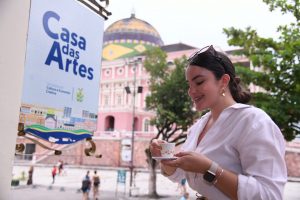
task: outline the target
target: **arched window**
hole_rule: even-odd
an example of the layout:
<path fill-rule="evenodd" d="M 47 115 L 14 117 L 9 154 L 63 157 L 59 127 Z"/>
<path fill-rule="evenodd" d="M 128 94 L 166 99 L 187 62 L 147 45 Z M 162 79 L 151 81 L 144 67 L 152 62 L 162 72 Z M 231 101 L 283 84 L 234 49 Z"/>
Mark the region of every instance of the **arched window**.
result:
<path fill-rule="evenodd" d="M 138 118 L 136 116 L 134 119 L 134 131 L 138 131 Z"/>
<path fill-rule="evenodd" d="M 105 131 L 114 131 L 115 119 L 113 116 L 107 116 L 105 120 Z"/>

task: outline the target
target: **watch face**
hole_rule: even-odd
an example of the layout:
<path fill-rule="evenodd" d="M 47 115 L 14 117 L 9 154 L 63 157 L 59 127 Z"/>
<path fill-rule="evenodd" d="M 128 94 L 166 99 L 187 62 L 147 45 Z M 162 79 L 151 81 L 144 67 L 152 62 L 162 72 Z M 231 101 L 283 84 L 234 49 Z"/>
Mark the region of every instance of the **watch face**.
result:
<path fill-rule="evenodd" d="M 210 183 L 214 181 L 215 177 L 215 174 L 209 171 L 208 171 L 203 175 L 203 179 L 207 181 L 207 182 L 211 182 Z"/>

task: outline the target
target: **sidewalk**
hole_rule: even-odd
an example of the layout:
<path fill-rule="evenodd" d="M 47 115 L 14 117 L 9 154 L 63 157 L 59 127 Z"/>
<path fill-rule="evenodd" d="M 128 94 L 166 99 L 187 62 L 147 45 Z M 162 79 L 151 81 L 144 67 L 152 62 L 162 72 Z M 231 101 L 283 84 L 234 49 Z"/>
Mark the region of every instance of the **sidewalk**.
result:
<path fill-rule="evenodd" d="M 12 200 L 39 200 L 43 199 L 48 200 L 70 200 L 68 199 L 77 200 L 81 200 L 82 198 L 82 193 L 77 190 L 78 189 L 73 188 L 69 188 L 62 190 L 63 189 L 56 187 L 52 187 L 54 188 L 50 189 L 44 186 L 37 186 L 33 187 L 29 187 L 17 188 L 13 189 L 13 193 Z M 150 200 L 150 198 L 146 198 L 146 197 L 141 195 L 136 197 L 129 197 L 128 194 L 120 193 L 116 196 L 117 195 L 113 192 L 107 191 L 101 191 L 98 199 L 103 200 Z M 178 200 L 181 198 L 178 196 L 165 196 L 159 199 L 163 200 Z M 91 193 L 89 194 L 90 200 L 92 200 L 92 195 Z"/>
<path fill-rule="evenodd" d="M 82 193 L 78 190 L 81 186 L 81 181 L 87 170 L 90 170 L 92 176 L 94 168 L 66 168 L 66 175 L 56 177 L 55 183 L 52 186 L 51 167 L 34 167 L 33 180 L 34 186 L 27 186 L 22 181 L 20 186 L 12 188 L 12 200 L 36 200 L 41 199 L 50 200 L 54 199 L 59 200 L 71 199 L 78 200 L 82 199 Z M 129 186 L 129 172 L 126 173 L 126 185 L 122 184 L 118 184 L 118 190 L 117 197 L 115 192 L 117 187 L 117 170 L 101 169 L 96 169 L 101 177 L 100 195 L 100 199 L 107 200 L 117 199 L 124 200 L 141 200 L 148 199 L 144 196 L 148 193 L 148 184 L 149 174 L 146 172 L 138 172 L 135 179 L 135 184 L 138 189 L 135 193 L 136 197 L 129 198 L 128 192 Z M 157 193 L 165 197 L 163 200 L 180 200 L 179 191 L 176 192 L 177 184 L 170 181 L 158 173 L 157 176 Z M 284 200 L 300 200 L 300 182 L 288 182 L 285 188 Z M 23 170 L 27 174 L 29 167 L 27 166 L 15 166 L 13 170 L 14 176 L 20 176 Z M 190 200 L 195 200 L 194 192 L 189 187 L 190 196 Z"/>
<path fill-rule="evenodd" d="M 94 168 L 70 168 L 66 167 L 66 175 L 56 176 L 54 185 L 52 184 L 51 167 L 35 167 L 33 175 L 33 183 L 35 187 L 27 186 L 25 181 L 20 182 L 20 186 L 12 188 L 13 200 L 24 200 L 43 199 L 47 200 L 54 199 L 82 199 L 82 194 L 79 190 L 81 186 L 81 180 L 85 175 L 87 170 L 89 170 L 92 177 Z M 132 194 L 138 196 L 136 197 L 129 198 L 129 183 L 130 175 L 128 171 L 126 173 L 126 184 L 117 184 L 117 171 L 110 169 L 96 169 L 101 178 L 100 193 L 100 199 L 124 199 L 122 200 L 132 199 L 137 200 L 142 199 L 146 199 L 145 196 L 148 192 L 148 182 L 149 174 L 146 172 L 137 172 L 135 179 L 135 185 L 137 190 Z M 180 199 L 178 190 L 176 192 L 177 184 L 170 181 L 158 173 L 157 176 L 157 193 L 161 196 L 168 197 L 163 200 Z M 14 177 L 20 177 L 24 170 L 27 176 L 27 173 L 29 166 L 14 166 L 13 171 Z M 116 189 L 118 189 L 117 197 L 115 197 Z M 45 197 L 41 198 L 40 194 L 45 195 Z"/>

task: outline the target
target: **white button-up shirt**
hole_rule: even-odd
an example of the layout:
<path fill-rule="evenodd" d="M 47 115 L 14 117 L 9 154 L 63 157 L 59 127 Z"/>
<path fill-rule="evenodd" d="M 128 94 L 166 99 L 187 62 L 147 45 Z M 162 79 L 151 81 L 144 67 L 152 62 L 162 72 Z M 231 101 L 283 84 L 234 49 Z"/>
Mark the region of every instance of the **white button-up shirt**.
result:
<path fill-rule="evenodd" d="M 224 169 L 231 171 L 238 175 L 238 189 L 237 194 L 239 200 L 278 200 L 283 199 L 284 186 L 287 180 L 287 171 L 284 158 L 285 152 L 285 141 L 281 132 L 277 126 L 267 114 L 262 110 L 252 106 L 237 103 L 225 109 L 197 146 L 197 141 L 211 114 L 210 112 L 201 117 L 191 128 L 186 141 L 182 147 L 181 151 L 191 151 L 203 154 L 220 165 Z M 167 177 L 172 181 L 179 182 L 182 178 L 186 177 L 190 187 L 210 200 L 224 200 L 229 198 L 212 185 L 207 184 L 203 178 L 203 174 L 184 171 L 178 168 L 172 175 Z"/>

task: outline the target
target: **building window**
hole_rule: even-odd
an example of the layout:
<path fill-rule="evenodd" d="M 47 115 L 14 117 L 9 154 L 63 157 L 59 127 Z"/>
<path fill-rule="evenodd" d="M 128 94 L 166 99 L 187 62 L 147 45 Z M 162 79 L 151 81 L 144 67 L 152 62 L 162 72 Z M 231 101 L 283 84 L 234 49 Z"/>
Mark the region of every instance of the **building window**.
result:
<path fill-rule="evenodd" d="M 24 159 L 27 160 L 32 160 L 33 156 L 33 153 L 35 153 L 36 145 L 32 143 L 28 143 L 26 144 L 25 145 L 25 154 Z"/>
<path fill-rule="evenodd" d="M 64 110 L 64 115 L 62 116 L 66 117 L 70 117 L 72 112 L 72 108 L 68 107 L 65 107 Z"/>
<path fill-rule="evenodd" d="M 113 116 L 107 116 L 105 120 L 105 131 L 114 131 L 115 119 Z"/>
<path fill-rule="evenodd" d="M 117 74 L 120 75 L 124 74 L 123 73 L 123 68 L 118 68 L 117 70 Z"/>
<path fill-rule="evenodd" d="M 90 120 L 91 119 L 97 119 L 97 114 L 91 113 L 89 115 Z"/>
<path fill-rule="evenodd" d="M 110 74 L 110 70 L 108 69 L 106 70 L 105 71 L 105 76 L 109 76 Z"/>
<path fill-rule="evenodd" d="M 121 105 L 122 103 L 122 99 L 121 95 L 117 95 L 117 105 Z"/>
<path fill-rule="evenodd" d="M 30 108 L 26 107 L 21 107 L 21 111 L 22 113 L 26 113 L 29 114 L 30 112 Z"/>
<path fill-rule="evenodd" d="M 145 132 L 149 132 L 150 124 L 150 120 L 148 119 L 147 118 L 144 122 L 144 130 Z"/>
<path fill-rule="evenodd" d="M 135 72 L 136 69 L 137 71 L 137 66 L 132 66 L 131 69 L 131 73 L 134 74 Z"/>
<path fill-rule="evenodd" d="M 109 105 L 109 96 L 104 96 L 104 105 L 107 106 Z"/>
<path fill-rule="evenodd" d="M 89 118 L 90 114 L 89 111 L 83 110 L 82 113 L 82 117 L 85 118 Z"/>
<path fill-rule="evenodd" d="M 134 98 L 131 94 L 131 98 L 130 101 L 132 106 L 134 103 L 136 104 L 138 99 L 138 98 L 137 94 Z M 135 101 L 136 102 L 134 102 L 134 101 Z"/>

